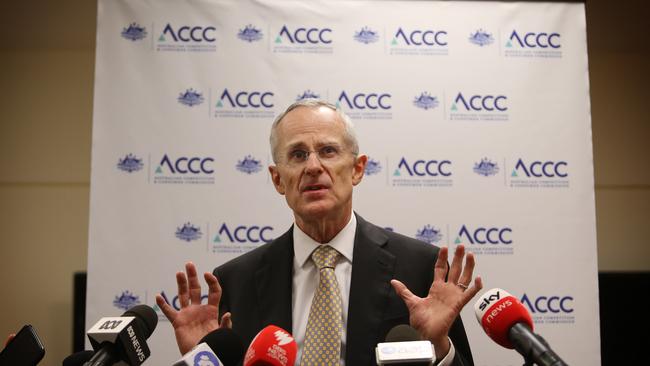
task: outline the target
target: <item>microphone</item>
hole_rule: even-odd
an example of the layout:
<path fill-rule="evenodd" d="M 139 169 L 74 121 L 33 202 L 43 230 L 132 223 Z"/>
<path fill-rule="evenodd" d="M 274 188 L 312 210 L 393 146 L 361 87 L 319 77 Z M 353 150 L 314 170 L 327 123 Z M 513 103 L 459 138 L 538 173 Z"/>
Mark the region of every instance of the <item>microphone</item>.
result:
<path fill-rule="evenodd" d="M 399 324 L 391 329 L 387 334 L 385 338 L 385 342 L 400 342 L 417 341 L 422 340 L 422 338 L 419 333 L 419 332 L 409 325 L 405 324 Z"/>
<path fill-rule="evenodd" d="M 84 350 L 79 352 L 74 353 L 66 357 L 62 362 L 62 366 L 81 366 L 92 358 L 93 354 L 93 351 Z"/>
<path fill-rule="evenodd" d="M 206 366 L 216 366 L 223 365 L 230 366 L 238 364 L 243 357 L 245 351 L 243 343 L 240 337 L 233 331 L 227 328 L 220 328 L 211 332 L 202 338 L 197 346 L 183 356 L 180 360 L 173 364 L 173 366 L 193 366 L 197 365 Z"/>
<path fill-rule="evenodd" d="M 420 335 L 415 329 L 403 323 L 392 328 L 386 336 L 384 343 L 378 343 L 376 349 L 376 358 L 378 366 L 389 365 L 416 366 L 431 366 L 436 360 L 434 349 L 430 341 L 422 340 Z"/>
<path fill-rule="evenodd" d="M 515 297 L 502 289 L 494 288 L 483 294 L 475 304 L 474 308 L 477 319 L 488 336 L 501 346 L 511 349 L 516 349 L 524 358 L 527 364 L 532 363 L 542 366 L 566 366 L 565 362 L 554 352 L 543 338 L 533 332 L 533 321 L 525 306 Z"/>
<path fill-rule="evenodd" d="M 294 365 L 297 352 L 297 345 L 292 335 L 281 328 L 274 325 L 268 325 L 257 334 L 252 341 L 244 357 L 243 366 L 289 366 Z"/>
<path fill-rule="evenodd" d="M 179 360 L 174 363 L 173 366 L 194 366 L 198 365 L 205 366 L 222 366 L 227 364 L 222 362 L 215 354 L 211 348 L 207 343 L 202 342 L 193 348 L 188 352 Z"/>
<path fill-rule="evenodd" d="M 100 319 L 87 333 L 95 352 L 92 358 L 83 366 L 99 366 L 112 365 L 121 360 L 131 366 L 140 366 L 150 355 L 150 351 L 147 345 L 146 341 L 157 326 L 158 318 L 154 310 L 146 305 L 136 305 L 119 317 L 105 317 Z"/>

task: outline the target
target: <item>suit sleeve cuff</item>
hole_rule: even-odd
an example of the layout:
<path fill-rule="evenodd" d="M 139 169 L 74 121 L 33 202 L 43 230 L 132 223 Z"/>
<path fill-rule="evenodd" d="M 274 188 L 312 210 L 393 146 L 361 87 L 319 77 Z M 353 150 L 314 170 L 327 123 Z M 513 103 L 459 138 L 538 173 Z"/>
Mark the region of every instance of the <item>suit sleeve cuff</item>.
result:
<path fill-rule="evenodd" d="M 436 361 L 435 365 L 438 366 L 448 366 L 452 365 L 455 355 L 455 349 L 452 341 L 449 338 L 450 347 L 448 352 L 446 356 L 441 359 Z"/>

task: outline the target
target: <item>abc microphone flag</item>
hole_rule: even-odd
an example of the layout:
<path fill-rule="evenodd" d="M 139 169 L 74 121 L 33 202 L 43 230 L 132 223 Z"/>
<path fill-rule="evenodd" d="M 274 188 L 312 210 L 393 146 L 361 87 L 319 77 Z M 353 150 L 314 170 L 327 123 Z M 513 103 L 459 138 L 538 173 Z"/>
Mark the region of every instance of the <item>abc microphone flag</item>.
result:
<path fill-rule="evenodd" d="M 150 355 L 150 351 L 147 345 L 146 341 L 155 329 L 158 321 L 155 311 L 149 306 L 143 304 L 132 307 L 119 317 L 105 317 L 101 319 L 88 330 L 87 334 L 95 352 L 86 365 L 91 366 L 97 366 L 112 365 L 119 361 L 123 361 L 132 366 L 141 365 Z"/>

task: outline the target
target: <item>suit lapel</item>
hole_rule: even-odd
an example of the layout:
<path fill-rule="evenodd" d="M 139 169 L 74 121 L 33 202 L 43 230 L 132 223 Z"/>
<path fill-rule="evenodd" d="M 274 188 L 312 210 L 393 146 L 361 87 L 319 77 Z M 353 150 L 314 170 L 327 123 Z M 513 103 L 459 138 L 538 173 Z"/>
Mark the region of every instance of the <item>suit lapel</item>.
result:
<path fill-rule="evenodd" d="M 291 310 L 292 288 L 292 277 L 293 259 L 294 255 L 292 229 L 290 229 L 269 246 L 261 261 L 262 265 L 255 273 L 256 283 L 255 283 L 258 302 L 258 314 L 260 314 L 260 329 L 270 324 L 272 324 L 291 332 L 292 328 L 292 315 Z"/>
<path fill-rule="evenodd" d="M 388 238 L 384 233 L 365 221 L 357 214 L 357 229 L 355 237 L 347 325 L 346 365 L 365 365 L 370 364 L 372 357 L 371 353 L 377 343 L 378 331 L 383 315 L 383 310 L 391 289 L 390 282 L 394 275 L 395 258 L 392 254 L 381 248 L 386 244 Z"/>

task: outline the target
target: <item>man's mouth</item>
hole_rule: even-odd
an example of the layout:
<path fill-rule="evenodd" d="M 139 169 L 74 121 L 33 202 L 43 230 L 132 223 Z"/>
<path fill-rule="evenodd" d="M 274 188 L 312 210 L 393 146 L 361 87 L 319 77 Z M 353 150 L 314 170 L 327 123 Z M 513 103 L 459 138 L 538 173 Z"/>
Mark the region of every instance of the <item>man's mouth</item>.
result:
<path fill-rule="evenodd" d="M 322 189 L 326 189 L 327 188 L 325 185 L 317 184 L 313 184 L 315 185 L 310 185 L 306 186 L 303 188 L 303 192 L 313 191 L 317 191 Z"/>

